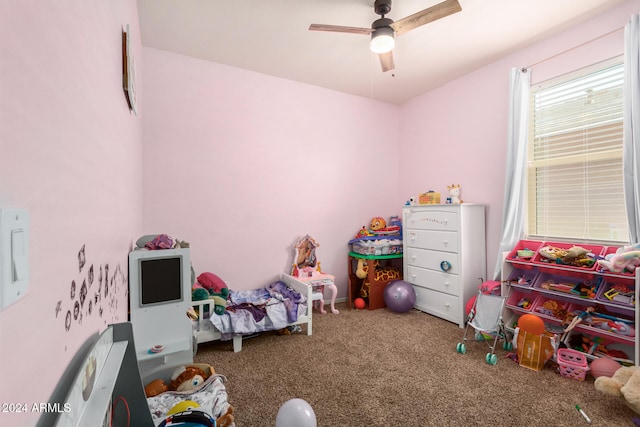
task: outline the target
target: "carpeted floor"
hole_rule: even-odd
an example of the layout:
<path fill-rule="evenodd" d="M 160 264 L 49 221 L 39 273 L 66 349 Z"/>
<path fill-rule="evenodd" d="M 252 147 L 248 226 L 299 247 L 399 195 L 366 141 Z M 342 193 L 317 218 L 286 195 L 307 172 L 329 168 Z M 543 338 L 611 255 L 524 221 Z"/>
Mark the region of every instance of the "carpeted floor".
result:
<path fill-rule="evenodd" d="M 580 381 L 564 378 L 550 365 L 538 372 L 521 367 L 513 362 L 499 344 L 497 366 L 490 366 L 484 360 L 489 348 L 485 342 L 469 342 L 465 355 L 456 353 L 456 345 L 462 338 L 464 330 L 454 324 L 415 310 L 404 313 L 394 313 L 387 309 L 372 310 L 349 310 L 345 304 L 339 304 L 339 315 L 314 313 L 313 335 L 307 337 L 306 332 L 280 336 L 272 331 L 244 341 L 242 352 L 233 353 L 231 341 L 200 344 L 195 362 L 211 364 L 217 372 L 226 376 L 229 401 L 234 407 L 237 427 L 274 426 L 279 407 L 290 398 L 303 398 L 314 408 L 318 426 L 547 426 L 575 426 L 588 425 L 575 408 L 576 403 L 590 416 L 593 426 L 633 426 L 633 417 L 639 417 L 618 399 L 603 395 L 594 389 L 592 376 Z M 467 338 L 474 337 L 471 328 Z"/>

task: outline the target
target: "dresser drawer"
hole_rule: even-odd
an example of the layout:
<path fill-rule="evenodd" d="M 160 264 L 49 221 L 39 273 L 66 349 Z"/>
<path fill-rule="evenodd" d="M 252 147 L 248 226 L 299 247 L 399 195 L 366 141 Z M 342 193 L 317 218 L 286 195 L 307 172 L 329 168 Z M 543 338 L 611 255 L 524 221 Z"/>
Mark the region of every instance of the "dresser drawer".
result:
<path fill-rule="evenodd" d="M 411 211 L 407 213 L 405 222 L 402 226 L 413 229 L 437 230 L 444 231 L 457 231 L 458 223 L 457 212 L 430 209 L 422 211 L 421 210 Z"/>
<path fill-rule="evenodd" d="M 408 229 L 406 232 L 406 240 L 405 245 L 413 247 L 458 253 L 458 233 L 454 231 L 438 231 L 428 230 Z"/>
<path fill-rule="evenodd" d="M 404 279 L 409 282 L 416 285 L 456 296 L 460 295 L 459 276 L 453 274 L 421 268 L 413 266 L 408 266 L 407 271 L 404 276 Z"/>
<path fill-rule="evenodd" d="M 440 252 L 426 249 L 422 249 L 410 247 L 406 247 L 405 250 L 404 255 L 407 265 L 415 266 L 443 272 L 447 267 L 446 262 L 451 266 L 446 272 L 450 274 L 459 274 L 460 267 L 458 254 L 446 252 Z"/>
<path fill-rule="evenodd" d="M 458 297 L 424 288 L 419 286 L 414 286 L 416 293 L 416 298 L 415 307 L 421 310 L 449 321 L 460 324 L 461 320 L 461 315 L 459 307 L 459 301 Z"/>

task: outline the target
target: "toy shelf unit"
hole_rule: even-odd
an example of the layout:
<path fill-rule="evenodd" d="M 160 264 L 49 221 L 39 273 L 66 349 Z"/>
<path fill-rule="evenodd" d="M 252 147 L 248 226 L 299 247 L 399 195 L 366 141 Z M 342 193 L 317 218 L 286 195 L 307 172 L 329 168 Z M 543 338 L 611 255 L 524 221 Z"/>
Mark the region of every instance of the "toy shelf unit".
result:
<path fill-rule="evenodd" d="M 558 334 L 571 348 L 583 351 L 589 360 L 605 355 L 609 356 L 625 364 L 638 364 L 640 360 L 640 351 L 638 347 L 638 330 L 640 318 L 634 292 L 640 282 L 640 268 L 633 273 L 614 272 L 598 267 L 596 259 L 614 251 L 614 247 L 562 242 L 547 242 L 531 240 L 522 240 L 509 252 L 504 254 L 502 273 L 503 295 L 508 295 L 505 308 L 508 329 L 512 330 L 520 316 L 528 313 L 536 315 L 544 321 L 547 331 Z M 560 248 L 560 256 L 575 246 L 588 250 L 586 255 L 575 262 L 572 251 L 570 257 L 564 256 L 553 260 L 549 252 Z M 580 319 L 573 327 L 567 327 L 576 316 Z"/>
<path fill-rule="evenodd" d="M 383 294 L 385 286 L 394 281 L 403 279 L 401 265 L 402 253 L 397 253 L 381 255 L 363 254 L 352 251 L 348 255 L 348 305 L 351 310 L 354 300 L 359 297 L 365 300 L 367 309 L 372 310 L 386 307 Z M 358 264 L 360 263 L 363 269 L 364 278 L 358 278 Z"/>
<path fill-rule="evenodd" d="M 479 286 L 486 278 L 485 206 L 480 204 L 463 203 L 451 205 L 434 205 L 404 206 L 403 211 L 403 265 L 404 279 L 412 284 L 416 292 L 415 308 L 457 324 L 463 329 L 466 320 L 465 305 L 470 298 L 477 294 Z"/>

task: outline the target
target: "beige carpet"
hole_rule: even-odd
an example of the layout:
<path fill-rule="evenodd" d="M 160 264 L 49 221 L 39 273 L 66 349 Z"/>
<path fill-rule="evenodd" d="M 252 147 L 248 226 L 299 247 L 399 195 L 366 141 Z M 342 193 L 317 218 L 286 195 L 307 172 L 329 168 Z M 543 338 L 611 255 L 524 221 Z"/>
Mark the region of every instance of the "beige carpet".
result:
<path fill-rule="evenodd" d="M 579 381 L 563 378 L 551 365 L 539 372 L 520 367 L 507 357 L 499 344 L 497 366 L 488 365 L 484 360 L 489 346 L 484 342 L 469 342 L 466 355 L 456 353 L 456 345 L 462 338 L 464 330 L 454 324 L 415 310 L 400 314 L 387 310 L 348 310 L 345 304 L 339 304 L 340 315 L 314 313 L 313 334 L 297 333 L 283 336 L 270 332 L 244 341 L 242 351 L 234 354 L 231 342 L 213 342 L 200 345 L 195 362 L 211 364 L 217 372 L 226 376 L 229 401 L 234 406 L 237 427 L 274 426 L 279 407 L 290 398 L 301 398 L 312 404 L 319 426 L 575 426 L 588 425 L 575 408 L 578 403 L 591 418 L 593 426 L 633 426 L 633 418 L 638 416 L 621 401 L 595 391 L 592 377 Z M 474 337 L 471 328 L 467 338 Z"/>

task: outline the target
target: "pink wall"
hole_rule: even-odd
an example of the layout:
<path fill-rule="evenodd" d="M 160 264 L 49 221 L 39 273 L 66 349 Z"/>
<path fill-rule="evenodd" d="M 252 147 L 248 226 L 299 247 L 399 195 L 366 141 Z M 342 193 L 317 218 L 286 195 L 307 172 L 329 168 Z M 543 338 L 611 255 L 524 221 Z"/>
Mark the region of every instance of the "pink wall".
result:
<path fill-rule="evenodd" d="M 398 192 L 398 108 L 387 104 L 144 47 L 145 76 L 144 127 L 144 229 L 146 233 L 166 233 L 190 242 L 192 260 L 196 272 L 210 271 L 229 281 L 233 289 L 248 289 L 265 285 L 280 273 L 289 271 L 293 258 L 293 243 L 308 232 L 321 244 L 318 254 L 324 270 L 337 275 L 341 296 L 346 295 L 348 240 L 373 217 L 400 214 L 404 196 Z"/>
<path fill-rule="evenodd" d="M 60 2 L 3 1 L 0 8 L 0 207 L 26 208 L 30 215 L 30 281 L 27 295 L 0 313 L 0 403 L 27 403 L 29 412 L 33 403 L 47 402 L 68 363 L 87 338 L 110 323 L 127 321 L 127 255 L 132 239 L 141 229 L 142 158 L 141 119 L 128 111 L 121 84 L 121 28 L 129 22 L 132 31 L 134 52 L 138 57 L 141 50 L 136 4 L 131 0 L 77 0 Z M 0 412 L 0 425 L 35 425 L 39 413 L 11 414 Z M 85 263 L 82 268 L 78 258 L 83 247 Z M 142 78 L 142 67 L 138 65 L 138 77 Z M 77 316 L 73 307 L 78 302 Z M 67 311 L 71 320 L 66 323 Z"/>
<path fill-rule="evenodd" d="M 488 266 L 491 271 L 500 233 L 507 110 L 508 70 L 513 66 L 532 65 L 624 25 L 630 14 L 640 11 L 640 0 L 629 1 L 598 19 L 505 58 L 399 107 L 141 47 L 136 6 L 132 0 L 69 0 L 52 5 L 31 0 L 3 2 L 0 7 L 0 207 L 26 207 L 31 215 L 30 280 L 28 296 L 0 313 L 0 402 L 45 403 L 73 355 L 86 338 L 112 322 L 126 321 L 126 255 L 133 240 L 143 233 L 166 232 L 191 242 L 195 270 L 217 272 L 239 289 L 258 286 L 290 267 L 292 243 L 307 232 L 318 238 L 324 268 L 338 275 L 341 294 L 345 295 L 347 240 L 373 216 L 397 214 L 406 198 L 429 189 L 444 192 L 447 184 L 461 183 L 463 200 L 488 204 Z M 140 116 L 130 114 L 121 89 L 120 29 L 130 23 L 137 62 Z M 605 55 L 622 48 L 615 36 L 574 52 L 580 60 L 592 55 Z M 33 425 L 39 414 L 0 415 L 0 425 Z M 554 60 L 535 66 L 533 76 L 556 73 L 564 61 Z M 79 302 L 83 281 L 87 284 L 87 297 L 74 317 L 74 302 Z M 86 261 L 82 269 L 77 258 L 83 247 Z M 31 384 L 33 371 L 38 373 L 37 384 Z M 72 315 L 66 331 L 66 312 Z"/>
<path fill-rule="evenodd" d="M 640 0 L 630 0 L 600 17 L 506 57 L 415 99 L 400 108 L 400 187 L 405 194 L 415 194 L 431 189 L 445 193 L 449 184 L 461 184 L 463 201 L 487 204 L 487 271 L 490 276 L 494 270 L 501 235 L 508 112 L 509 71 L 513 67 L 532 67 L 532 82 L 539 81 L 621 54 L 623 50 L 623 28 L 632 14 L 640 12 Z"/>

